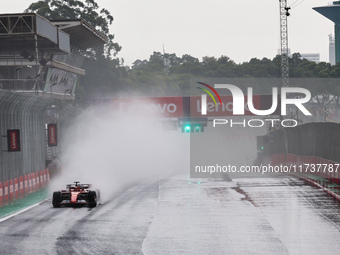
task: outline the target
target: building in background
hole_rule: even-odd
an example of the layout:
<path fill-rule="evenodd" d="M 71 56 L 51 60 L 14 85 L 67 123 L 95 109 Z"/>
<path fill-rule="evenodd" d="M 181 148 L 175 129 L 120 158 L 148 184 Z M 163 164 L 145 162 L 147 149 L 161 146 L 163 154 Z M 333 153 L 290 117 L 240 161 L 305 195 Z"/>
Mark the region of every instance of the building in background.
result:
<path fill-rule="evenodd" d="M 22 13 L 20 14 L 0 14 L 0 89 L 23 93 L 30 93 L 48 98 L 52 98 L 64 100 L 73 100 L 75 97 L 75 89 L 79 82 L 79 77 L 85 74 L 85 70 L 81 68 L 84 59 L 84 55 L 88 49 L 105 44 L 107 40 L 106 36 L 97 30 L 83 19 L 67 20 L 48 20 L 34 13 Z"/>
<path fill-rule="evenodd" d="M 316 11 L 324 16 L 330 20 L 334 22 L 334 32 L 335 36 L 334 40 L 335 54 L 335 63 L 336 63 L 340 62 L 340 12 L 340 1 L 334 1 L 333 3 L 327 6 L 318 7 L 312 8 Z"/>
<path fill-rule="evenodd" d="M 312 61 L 318 63 L 320 62 L 320 54 L 318 53 L 301 53 L 301 59 L 306 59 L 310 61 Z"/>

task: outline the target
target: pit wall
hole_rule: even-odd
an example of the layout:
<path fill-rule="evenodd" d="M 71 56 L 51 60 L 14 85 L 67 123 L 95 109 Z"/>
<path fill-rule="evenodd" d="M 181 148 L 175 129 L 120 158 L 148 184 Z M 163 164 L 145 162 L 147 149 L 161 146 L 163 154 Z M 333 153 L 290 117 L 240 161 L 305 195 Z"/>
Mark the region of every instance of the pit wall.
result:
<path fill-rule="evenodd" d="M 279 153 L 271 155 L 271 165 L 284 165 L 289 167 L 290 171 L 289 173 L 297 175 L 300 177 L 317 181 L 320 184 L 325 185 L 329 182 L 334 183 L 332 184 L 340 185 L 340 163 L 330 160 L 326 159 L 316 156 L 301 156 L 292 154 Z"/>
<path fill-rule="evenodd" d="M 49 169 L 45 169 L 40 171 L 29 173 L 19 177 L 0 182 L 0 207 L 6 205 L 15 200 L 24 198 L 27 195 L 46 187 L 49 183 L 50 180 L 49 175 Z"/>

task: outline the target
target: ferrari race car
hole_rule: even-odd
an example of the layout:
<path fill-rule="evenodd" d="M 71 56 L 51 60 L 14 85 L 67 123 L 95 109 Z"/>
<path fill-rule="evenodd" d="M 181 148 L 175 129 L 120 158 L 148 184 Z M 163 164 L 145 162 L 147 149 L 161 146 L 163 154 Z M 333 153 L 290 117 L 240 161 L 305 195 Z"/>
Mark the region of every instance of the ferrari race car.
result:
<path fill-rule="evenodd" d="M 59 207 L 62 205 L 88 205 L 91 207 L 96 207 L 97 203 L 98 200 L 99 202 L 99 191 L 90 190 L 91 185 L 89 184 L 81 184 L 78 182 L 74 182 L 74 184 L 67 184 L 66 186 L 66 190 L 56 191 L 53 194 L 52 203 L 53 207 Z"/>

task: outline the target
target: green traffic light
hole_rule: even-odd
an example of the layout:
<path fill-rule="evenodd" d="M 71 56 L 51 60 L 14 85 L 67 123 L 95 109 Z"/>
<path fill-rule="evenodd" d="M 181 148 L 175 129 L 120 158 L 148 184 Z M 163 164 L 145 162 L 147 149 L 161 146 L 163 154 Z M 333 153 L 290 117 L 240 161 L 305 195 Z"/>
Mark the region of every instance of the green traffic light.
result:
<path fill-rule="evenodd" d="M 261 150 L 265 149 L 264 148 L 264 146 L 261 146 Z"/>

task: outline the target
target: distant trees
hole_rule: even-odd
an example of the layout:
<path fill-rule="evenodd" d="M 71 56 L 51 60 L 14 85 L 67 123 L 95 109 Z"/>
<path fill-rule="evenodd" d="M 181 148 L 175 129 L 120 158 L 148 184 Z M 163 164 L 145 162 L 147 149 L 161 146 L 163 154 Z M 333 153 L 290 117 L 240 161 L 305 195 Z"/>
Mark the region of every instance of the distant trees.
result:
<path fill-rule="evenodd" d="M 75 0 L 41 0 L 31 4 L 24 12 L 34 12 L 50 20 L 71 19 L 84 19 L 99 31 L 103 33 L 107 36 L 109 41 L 105 46 L 105 54 L 109 57 L 115 54 L 121 50 L 121 48 L 118 43 L 113 42 L 114 35 L 109 33 L 109 25 L 111 25 L 114 19 L 108 10 L 104 8 L 100 9 L 98 4 L 93 0 L 87 0 L 83 1 Z M 104 50 L 96 49 L 96 53 L 104 53 Z"/>
<path fill-rule="evenodd" d="M 108 10 L 104 8 L 100 9 L 97 3 L 93 0 L 40 0 L 30 5 L 25 12 L 35 12 L 48 19 L 71 19 L 82 18 L 108 37 L 109 42 L 103 47 L 90 50 L 84 63 L 84 67 L 86 71 L 86 76 L 81 78 L 81 85 L 78 89 L 77 93 L 86 100 L 96 97 L 111 97 L 119 95 L 128 96 L 176 96 L 189 95 L 190 91 L 190 78 L 281 78 L 281 56 L 277 55 L 273 59 L 263 58 L 253 58 L 243 63 L 237 64 L 227 56 L 213 57 L 206 56 L 200 59 L 187 54 L 180 57 L 175 54 L 163 54 L 155 51 L 147 60 L 136 60 L 131 67 L 125 67 L 115 55 L 122 49 L 118 43 L 114 42 L 114 35 L 109 32 L 109 25 L 113 23 L 113 18 Z M 333 66 L 326 62 L 317 63 L 302 59 L 300 53 L 294 53 L 289 60 L 289 70 L 291 78 L 340 78 L 340 63 Z M 308 86 L 316 100 L 321 100 L 320 104 L 330 98 L 340 105 L 340 85 L 333 81 L 327 84 L 312 84 Z"/>
<path fill-rule="evenodd" d="M 128 77 L 124 82 L 129 84 L 130 88 L 133 88 L 135 93 L 151 93 L 157 91 L 157 95 L 167 95 L 167 93 L 183 95 L 189 93 L 190 78 L 281 78 L 281 56 L 277 55 L 272 60 L 267 58 L 260 59 L 254 58 L 240 64 L 237 64 L 225 55 L 218 58 L 212 57 L 203 57 L 201 61 L 197 58 L 186 54 L 181 57 L 177 57 L 176 54 L 162 54 L 159 52 L 154 52 L 148 60 L 136 60 L 128 71 Z M 290 70 L 290 78 L 340 78 L 340 63 L 333 66 L 326 62 L 317 63 L 302 59 L 300 53 L 295 53 L 289 58 Z M 309 88 L 314 96 L 318 95 L 322 92 L 328 94 L 340 96 L 340 84 L 333 84 L 323 85 L 310 85 Z M 164 63 L 168 63 L 168 68 Z"/>

